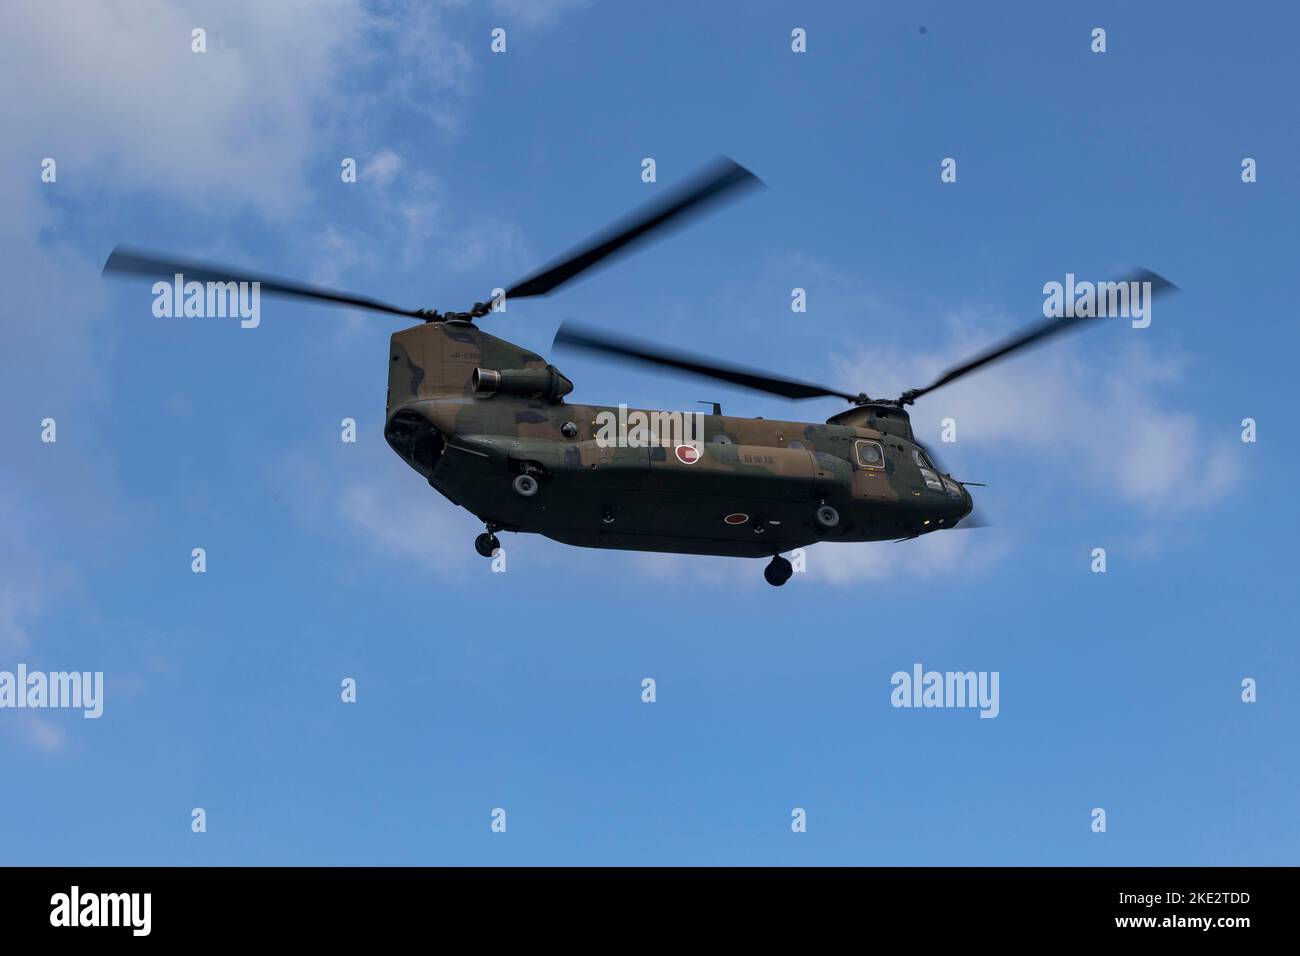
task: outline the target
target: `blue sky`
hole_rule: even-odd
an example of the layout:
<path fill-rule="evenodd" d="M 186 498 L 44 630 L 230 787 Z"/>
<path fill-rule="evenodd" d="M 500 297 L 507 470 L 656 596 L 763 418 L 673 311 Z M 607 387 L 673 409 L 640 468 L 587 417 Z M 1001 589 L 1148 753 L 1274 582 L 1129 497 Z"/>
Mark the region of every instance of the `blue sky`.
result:
<path fill-rule="evenodd" d="M 0 44 L 12 96 L 0 105 L 4 375 L 0 377 L 0 666 L 105 672 L 104 715 L 0 710 L 0 862 L 34 864 L 670 864 L 1295 864 L 1297 694 L 1292 290 L 1297 235 L 1294 10 L 1247 18 L 1201 4 L 665 4 L 562 3 L 20 5 Z M 382 441 L 388 319 L 266 299 L 255 331 L 228 319 L 154 319 L 148 284 L 101 282 L 99 266 L 120 240 L 316 280 L 414 307 L 466 308 L 722 153 L 763 177 L 767 190 L 547 300 L 511 304 L 490 331 L 544 352 L 565 317 L 873 394 L 895 394 L 1039 315 L 1044 282 L 1148 266 L 1182 286 L 1140 331 L 1120 321 L 1007 362 L 920 401 L 913 422 L 930 443 L 946 416 L 959 424 L 945 458 L 997 525 L 897 544 L 812 547 L 807 570 L 778 591 L 763 584 L 760 562 L 589 552 L 507 535 L 508 572 L 494 575 L 472 549 L 475 521 L 437 496 Z M 715 385 L 613 369 L 557 355 L 579 401 L 675 408 L 718 399 L 728 412 L 821 421 L 840 405 L 780 402 Z M 1000 672 L 1000 715 L 890 707 L 890 676 L 919 662 L 929 669 Z M 808 289 L 808 313 L 790 312 L 791 288 Z M 340 182 L 341 158 L 358 160 L 359 182 Z M 360 424 L 356 445 L 338 441 L 345 416 Z M 208 53 L 189 52 L 192 28 L 207 29 Z M 207 549 L 208 573 L 190 573 L 193 547 Z M 958 182 L 940 183 L 942 158 L 958 160 Z M 807 29 L 808 53 L 790 52 L 792 28 Z M 1258 160 L 1258 183 L 1241 183 L 1242 158 Z M 358 702 L 339 701 L 342 678 L 357 679 Z M 1258 443 L 1239 440 L 1244 417 L 1258 420 Z M 40 182 L 42 158 L 57 159 L 57 183 Z M 642 158 L 656 159 L 659 182 L 640 181 Z M 57 419 L 57 443 L 39 441 L 43 418 Z M 496 26 L 507 29 L 507 53 L 488 51 Z M 193 807 L 207 810 L 207 833 L 190 832 Z M 1089 572 L 1095 547 L 1107 549 L 1107 573 Z M 1258 702 L 1240 701 L 1244 677 L 1258 680 Z M 1107 833 L 1090 831 L 1092 808 L 1107 810 Z M 1089 51 L 1096 26 L 1107 29 L 1107 53 Z M 794 807 L 807 810 L 807 833 L 790 831 Z M 641 702 L 642 678 L 657 680 L 657 702 Z M 490 832 L 495 807 L 507 810 L 507 833 Z"/>

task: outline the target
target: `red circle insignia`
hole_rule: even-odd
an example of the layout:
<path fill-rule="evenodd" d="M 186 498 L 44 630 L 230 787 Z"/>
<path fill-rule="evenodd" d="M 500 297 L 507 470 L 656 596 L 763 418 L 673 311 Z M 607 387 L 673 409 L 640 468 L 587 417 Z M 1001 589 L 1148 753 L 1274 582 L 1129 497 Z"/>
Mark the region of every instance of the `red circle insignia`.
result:
<path fill-rule="evenodd" d="M 675 454 L 679 461 L 684 464 L 692 464 L 699 460 L 700 452 L 695 446 L 687 444 L 682 444 L 675 447 Z"/>

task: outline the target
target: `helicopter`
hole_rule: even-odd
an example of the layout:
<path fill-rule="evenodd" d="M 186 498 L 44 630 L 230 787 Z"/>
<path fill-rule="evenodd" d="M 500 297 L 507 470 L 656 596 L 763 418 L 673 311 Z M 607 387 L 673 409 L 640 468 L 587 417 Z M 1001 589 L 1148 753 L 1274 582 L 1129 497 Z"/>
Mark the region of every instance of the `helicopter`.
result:
<path fill-rule="evenodd" d="M 552 347 L 579 350 L 604 358 L 703 377 L 794 400 L 840 398 L 850 406 L 820 423 L 728 416 L 714 403 L 709 414 L 572 404 L 573 382 L 543 357 L 481 329 L 476 323 L 503 309 L 506 300 L 545 296 L 599 264 L 682 225 L 708 209 L 763 184 L 752 172 L 723 156 L 681 186 L 543 268 L 464 312 L 400 308 L 378 300 L 245 271 L 117 246 L 105 262 L 104 273 L 217 282 L 257 283 L 260 291 L 420 320 L 390 336 L 384 437 L 392 449 L 440 495 L 476 516 L 486 528 L 473 543 L 478 554 L 490 558 L 501 548 L 497 532 L 537 533 L 566 544 L 594 548 L 769 559 L 763 574 L 769 585 L 782 586 L 792 577 L 793 565 L 783 554 L 819 542 L 905 541 L 942 530 L 981 526 L 969 488 L 978 483 L 955 479 L 916 437 L 907 410 L 916 400 L 995 361 L 1096 319 L 1076 314 L 1042 321 L 954 367 L 929 384 L 885 399 L 735 366 L 564 321 Z M 1177 288 L 1155 273 L 1138 269 L 1123 281 L 1148 281 L 1153 294 Z"/>

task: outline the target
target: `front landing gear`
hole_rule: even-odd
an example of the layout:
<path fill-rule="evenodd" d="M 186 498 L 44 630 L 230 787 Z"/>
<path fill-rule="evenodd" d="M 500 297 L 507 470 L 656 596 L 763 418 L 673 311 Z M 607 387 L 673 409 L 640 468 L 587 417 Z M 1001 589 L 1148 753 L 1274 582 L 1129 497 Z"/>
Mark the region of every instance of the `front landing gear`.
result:
<path fill-rule="evenodd" d="M 475 540 L 475 549 L 480 556 L 491 558 L 500 546 L 500 542 L 491 529 L 477 536 Z"/>
<path fill-rule="evenodd" d="M 793 573 L 791 561 L 777 554 L 764 569 L 764 577 L 770 585 L 778 587 L 783 585 L 789 580 Z"/>

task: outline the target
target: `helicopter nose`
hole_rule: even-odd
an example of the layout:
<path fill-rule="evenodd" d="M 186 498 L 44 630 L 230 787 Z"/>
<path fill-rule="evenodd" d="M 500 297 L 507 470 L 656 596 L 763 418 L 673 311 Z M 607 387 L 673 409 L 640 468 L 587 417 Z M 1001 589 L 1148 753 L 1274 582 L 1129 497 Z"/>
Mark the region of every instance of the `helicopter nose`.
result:
<path fill-rule="evenodd" d="M 944 480 L 947 493 L 947 507 L 943 509 L 943 514 L 939 524 L 944 527 L 954 527 L 973 512 L 973 499 L 965 486 L 950 477 L 945 476 Z"/>
<path fill-rule="evenodd" d="M 969 491 L 964 485 L 957 483 L 961 493 L 960 499 L 953 502 L 954 514 L 951 522 L 951 526 L 959 526 L 971 516 L 974 510 L 974 501 Z"/>
<path fill-rule="evenodd" d="M 945 493 L 940 501 L 933 502 L 933 511 L 921 522 L 920 533 L 955 527 L 973 511 L 973 501 L 968 491 L 958 482 L 945 476 Z"/>

